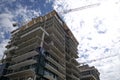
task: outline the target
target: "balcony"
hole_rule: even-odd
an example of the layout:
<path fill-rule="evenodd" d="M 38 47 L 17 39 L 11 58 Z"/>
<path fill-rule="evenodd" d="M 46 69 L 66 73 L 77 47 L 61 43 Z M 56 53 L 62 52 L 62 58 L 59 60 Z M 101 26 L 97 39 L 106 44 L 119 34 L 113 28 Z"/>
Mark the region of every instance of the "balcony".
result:
<path fill-rule="evenodd" d="M 80 69 L 76 66 L 73 64 L 71 64 L 73 69 L 72 69 L 74 73 L 78 76 L 79 76 Z"/>
<path fill-rule="evenodd" d="M 45 67 L 46 68 L 52 72 L 56 74 L 64 80 L 65 76 L 66 75 L 61 74 L 60 72 L 50 65 L 48 64 L 46 64 Z"/>
<path fill-rule="evenodd" d="M 26 53 L 22 55 L 18 56 L 14 58 L 12 58 L 12 61 L 17 63 L 18 62 L 19 62 L 26 59 L 31 57 L 34 56 L 38 55 L 39 53 L 36 51 L 33 51 Z"/>
<path fill-rule="evenodd" d="M 45 74 L 44 77 L 50 80 L 57 80 L 55 79 L 51 76 L 49 74 Z"/>
<path fill-rule="evenodd" d="M 75 80 L 81 80 L 79 78 L 72 74 L 72 78 Z"/>
<path fill-rule="evenodd" d="M 75 66 L 79 66 L 80 64 L 73 58 L 71 61 Z"/>
<path fill-rule="evenodd" d="M 63 22 L 56 14 L 55 16 L 56 20 L 54 21 L 58 22 L 61 26 L 63 26 Z"/>
<path fill-rule="evenodd" d="M 7 49 L 11 47 L 12 45 L 11 46 L 11 42 L 10 40 L 6 46 L 5 46 Z"/>
<path fill-rule="evenodd" d="M 18 29 L 16 30 L 15 30 L 12 32 L 11 33 L 12 37 L 13 36 L 21 30 Z"/>
<path fill-rule="evenodd" d="M 78 53 L 77 51 L 72 51 L 74 50 L 70 49 L 71 51 L 70 52 L 72 57 L 77 58 L 79 58 Z"/>
<path fill-rule="evenodd" d="M 87 80 L 85 79 L 94 80 L 100 80 L 96 78 L 92 75 L 85 75 L 87 76 L 83 76 L 79 77 L 82 79 L 80 80 Z"/>
<path fill-rule="evenodd" d="M 52 40 L 53 42 L 54 40 L 55 44 L 59 45 L 59 47 L 58 45 L 59 49 L 63 51 L 65 47 L 64 43 L 63 45 L 64 42 L 60 42 L 60 40 L 53 32 L 52 34 L 51 32 L 50 37 Z"/>
<path fill-rule="evenodd" d="M 13 72 L 5 75 L 5 77 L 16 77 L 25 76 L 30 75 L 28 76 L 32 75 L 31 76 L 35 75 L 35 71 L 33 67 L 32 69 L 29 69 L 21 71 Z"/>
<path fill-rule="evenodd" d="M 66 57 L 66 62 L 70 63 L 71 62 L 71 58 L 70 54 L 66 53 L 64 54 L 66 54 L 65 59 Z"/>
<path fill-rule="evenodd" d="M 37 28 L 27 31 L 29 30 L 23 31 L 23 32 L 21 36 L 19 37 L 21 38 L 25 38 L 27 36 L 32 36 L 30 35 L 35 36 L 37 34 L 41 34 L 42 33 L 41 28 L 42 27 L 35 27 Z"/>
<path fill-rule="evenodd" d="M 62 58 L 66 57 L 65 56 L 65 54 L 60 51 L 55 45 L 52 41 L 49 45 L 50 48 Z"/>
<path fill-rule="evenodd" d="M 19 41 L 21 41 L 21 44 L 18 45 L 19 49 L 23 48 L 31 44 L 32 43 L 38 42 L 39 44 L 41 41 L 41 37 L 39 36 L 35 36 L 29 39 L 24 41 L 23 39 Z M 22 42 L 22 40 L 23 40 L 23 41 Z"/>
<path fill-rule="evenodd" d="M 77 48 L 78 44 L 76 44 L 70 37 L 69 42 L 72 49 L 73 47 L 73 50 L 77 51 Z"/>
<path fill-rule="evenodd" d="M 17 63 L 8 67 L 8 69 L 13 69 L 11 70 L 17 69 L 21 67 L 33 64 L 37 63 L 37 61 L 33 59 L 29 59 L 31 60 L 27 60 L 23 62 Z"/>
<path fill-rule="evenodd" d="M 5 51 L 4 53 L 7 53 L 18 48 L 19 47 L 14 46 L 6 50 Z"/>
<path fill-rule="evenodd" d="M 67 68 L 71 70 L 72 66 L 70 62 L 66 61 L 66 68 Z"/>
<path fill-rule="evenodd" d="M 71 69 L 75 76 L 79 77 L 79 71 L 73 70 L 75 69 Z"/>
<path fill-rule="evenodd" d="M 66 73 L 66 76 L 70 78 L 71 80 L 73 78 L 71 72 L 70 74 Z"/>
<path fill-rule="evenodd" d="M 62 59 L 61 58 L 59 55 L 52 50 L 51 49 L 47 51 L 53 56 L 58 59 L 62 66 L 65 67 L 65 61 Z"/>
<path fill-rule="evenodd" d="M 23 51 L 25 53 L 31 50 L 36 49 L 39 45 L 39 43 L 37 42 L 36 42 L 32 43 L 32 44 L 22 48 L 15 51 L 15 53 L 17 53 L 19 55 L 23 54 Z"/>
<path fill-rule="evenodd" d="M 66 67 L 66 76 L 70 78 L 72 78 L 72 73 L 71 68 Z"/>
<path fill-rule="evenodd" d="M 65 38 L 64 35 L 61 34 L 57 29 L 53 27 L 50 27 L 45 30 L 49 33 L 53 33 L 59 38 L 60 42 L 65 42 Z"/>
<path fill-rule="evenodd" d="M 98 74 L 95 74 L 97 73 L 93 70 L 88 70 L 80 72 L 81 79 L 84 78 L 91 78 L 93 80 L 99 80 Z"/>
<path fill-rule="evenodd" d="M 51 55 L 55 57 L 59 60 L 60 60 L 60 58 L 54 51 L 50 49 L 50 50 L 47 51 L 51 54 Z"/>
<path fill-rule="evenodd" d="M 65 68 L 62 66 L 60 64 L 50 57 L 47 56 L 46 59 L 58 67 L 62 72 L 65 71 Z"/>

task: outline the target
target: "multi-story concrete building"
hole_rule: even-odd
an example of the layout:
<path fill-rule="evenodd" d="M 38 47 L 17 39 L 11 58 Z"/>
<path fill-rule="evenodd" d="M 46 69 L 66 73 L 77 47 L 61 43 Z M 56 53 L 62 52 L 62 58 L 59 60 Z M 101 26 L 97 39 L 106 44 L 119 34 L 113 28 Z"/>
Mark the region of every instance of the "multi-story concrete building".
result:
<path fill-rule="evenodd" d="M 79 67 L 80 71 L 80 80 L 100 80 L 99 77 L 100 73 L 98 71 L 94 66 L 90 67 L 87 65 L 83 65 Z"/>
<path fill-rule="evenodd" d="M 4 54 L 6 55 L 6 58 L 4 59 L 4 63 L 7 63 L 8 67 L 6 67 L 7 70 L 4 76 L 5 77 L 9 80 L 79 80 L 79 69 L 77 66 L 80 64 L 74 59 L 78 58 L 77 53 L 78 55 L 77 50 L 78 43 L 77 41 L 70 30 L 64 22 L 63 22 L 55 11 L 53 11 L 43 16 L 41 16 L 33 19 L 29 22 L 23 26 L 11 32 L 11 40 L 6 47 L 7 49 Z"/>

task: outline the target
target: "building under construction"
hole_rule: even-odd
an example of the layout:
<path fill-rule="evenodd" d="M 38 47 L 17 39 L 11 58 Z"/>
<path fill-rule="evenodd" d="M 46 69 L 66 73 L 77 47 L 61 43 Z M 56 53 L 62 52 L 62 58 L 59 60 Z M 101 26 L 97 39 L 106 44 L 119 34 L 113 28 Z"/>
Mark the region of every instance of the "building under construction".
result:
<path fill-rule="evenodd" d="M 6 47 L 7 49 L 4 54 L 6 55 L 6 57 L 4 61 L 5 64 L 6 62 L 8 66 L 6 68 L 7 70 L 5 75 L 3 76 L 11 80 L 25 80 L 29 79 L 36 80 L 79 80 L 79 69 L 77 66 L 80 64 L 74 59 L 78 58 L 77 53 L 78 55 L 77 50 L 78 43 L 77 41 L 65 23 L 63 22 L 55 11 L 53 11 L 43 16 L 42 16 L 32 19 L 33 20 L 18 29 L 11 32 L 12 38 L 11 36 L 11 40 L 9 43 Z"/>
<path fill-rule="evenodd" d="M 17 29 L 12 32 L 11 33 L 11 39 L 7 46 L 6 47 L 7 49 L 4 54 L 5 57 L 3 61 L 2 59 L 3 64 L 1 70 L 2 68 L 1 74 L 1 78 L 0 80 L 80 80 L 80 73 L 81 69 L 78 67 L 76 67 L 80 65 L 79 64 L 76 60 L 77 57 L 78 59 L 77 50 L 78 43 L 77 41 L 70 30 L 67 26 L 60 18 L 56 12 L 57 11 L 53 11 L 43 16 L 42 16 L 32 19 L 31 21 Z"/>
<path fill-rule="evenodd" d="M 80 71 L 80 80 L 100 80 L 99 77 L 100 73 L 98 71 L 94 66 L 90 67 L 87 65 L 83 65 L 79 67 Z"/>

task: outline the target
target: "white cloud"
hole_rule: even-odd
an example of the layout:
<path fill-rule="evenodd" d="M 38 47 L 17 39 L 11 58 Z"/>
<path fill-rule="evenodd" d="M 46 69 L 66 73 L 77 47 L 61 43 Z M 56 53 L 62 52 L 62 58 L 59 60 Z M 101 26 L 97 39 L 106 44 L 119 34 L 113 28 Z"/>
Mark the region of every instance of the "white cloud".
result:
<path fill-rule="evenodd" d="M 8 39 L 5 39 L 5 33 L 9 33 L 16 28 L 12 26 L 12 23 L 15 22 L 11 19 L 13 19 L 13 15 L 9 12 L 8 13 L 4 13 L 0 14 L 0 60 L 2 58 L 5 48 L 6 45 L 8 41 Z"/>
<path fill-rule="evenodd" d="M 24 22 L 27 22 L 33 18 L 34 18 L 40 15 L 41 13 L 39 9 L 39 11 L 35 10 L 28 9 L 27 7 L 24 7 L 19 4 L 18 3 L 16 10 L 12 11 L 11 11 L 6 7 L 3 5 L 0 5 L 5 7 L 5 9 L 4 7 L 5 11 L 6 12 L 2 12 L 0 15 L 0 60 L 5 50 L 5 46 L 7 45 L 8 39 L 5 39 L 5 33 L 8 32 L 9 33 L 15 29 L 19 27 L 13 27 L 12 24 L 18 21 L 14 21 L 14 19 L 19 20 L 21 18 L 22 20 L 21 19 L 21 24 L 22 26 Z M 18 18 L 19 16 L 19 19 Z"/>
<path fill-rule="evenodd" d="M 15 28 L 12 27 L 12 23 L 15 21 L 12 20 L 13 16 L 12 14 L 8 13 L 4 13 L 0 14 L 0 25 L 5 28 L 9 31 L 13 30 Z"/>
<path fill-rule="evenodd" d="M 100 6 L 98 6 L 82 10 L 73 12 L 67 14 L 59 15 L 62 16 L 64 20 L 72 31 L 79 42 L 80 44 L 78 48 L 79 50 L 79 56 L 84 56 L 80 58 L 79 57 L 79 62 L 84 61 L 97 59 L 102 58 L 109 56 L 115 55 L 116 54 L 118 56 L 115 56 L 101 60 L 99 60 L 95 62 L 89 63 L 92 67 L 92 65 L 96 66 L 99 70 L 101 74 L 100 78 L 102 79 L 100 80 L 119 80 L 120 71 L 120 58 L 119 60 L 120 55 L 120 51 L 118 51 L 120 48 L 120 30 L 120 22 L 119 24 L 120 18 L 120 1 L 118 0 L 79 0 L 59 0 L 55 1 L 53 6 L 56 11 L 60 13 L 61 12 L 64 10 L 66 10 L 75 8 L 89 4 L 100 3 Z M 115 74 L 117 75 L 114 75 Z"/>
<path fill-rule="evenodd" d="M 19 4 L 17 7 L 16 12 L 14 12 L 14 17 L 18 17 L 22 19 L 21 21 L 24 22 L 24 21 L 27 22 L 33 18 L 34 18 L 40 15 L 41 13 L 41 11 L 40 10 L 36 10 L 28 9 L 28 7 L 27 6 L 23 7 L 23 6 Z"/>

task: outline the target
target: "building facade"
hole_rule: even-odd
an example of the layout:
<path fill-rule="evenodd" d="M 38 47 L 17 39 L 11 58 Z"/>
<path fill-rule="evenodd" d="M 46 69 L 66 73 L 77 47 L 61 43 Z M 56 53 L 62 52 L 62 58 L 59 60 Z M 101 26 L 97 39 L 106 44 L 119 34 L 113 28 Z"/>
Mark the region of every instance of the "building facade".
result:
<path fill-rule="evenodd" d="M 7 49 L 4 54 L 6 56 L 4 60 L 4 64 L 7 64 L 5 73 L 4 74 L 5 79 L 3 80 L 80 80 L 79 77 L 79 68 L 77 67 L 79 64 L 76 60 L 77 57 L 78 59 L 77 50 L 78 43 L 77 41 L 70 30 L 64 22 L 63 22 L 55 11 L 53 11 L 43 16 L 41 16 L 33 19 L 29 22 L 23 26 L 11 32 L 11 39 L 7 46 L 6 47 Z"/>
<path fill-rule="evenodd" d="M 80 80 L 100 80 L 99 77 L 100 73 L 98 71 L 94 66 L 90 67 L 88 65 L 84 65 L 79 67 L 80 71 Z"/>

